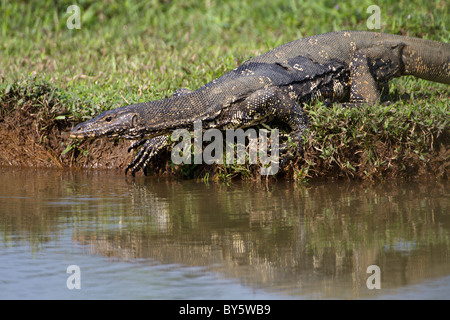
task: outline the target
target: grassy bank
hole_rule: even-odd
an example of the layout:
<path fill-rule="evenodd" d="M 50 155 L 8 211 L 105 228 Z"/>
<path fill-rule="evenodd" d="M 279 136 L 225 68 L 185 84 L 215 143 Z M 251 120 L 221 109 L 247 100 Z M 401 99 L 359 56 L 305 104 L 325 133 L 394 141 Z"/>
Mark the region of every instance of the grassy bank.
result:
<path fill-rule="evenodd" d="M 105 1 L 79 1 L 81 28 L 69 30 L 66 24 L 71 15 L 65 11 L 72 1 L 0 2 L 1 39 L 0 72 L 0 165 L 27 165 L 109 167 L 123 167 L 132 155 L 126 154 L 127 142 L 104 140 L 93 142 L 70 141 L 63 133 L 76 123 L 90 118 L 102 111 L 128 104 L 164 98 L 180 87 L 195 89 L 235 67 L 249 58 L 289 41 L 314 34 L 339 30 L 367 30 L 366 21 L 370 15 L 366 11 L 372 1 L 352 2 L 324 1 L 312 2 L 290 1 L 194 1 L 124 1 L 120 5 Z M 320 176 L 372 178 L 409 177 L 424 174 L 447 177 L 449 157 L 448 146 L 449 86 L 408 78 L 396 79 L 391 86 L 393 102 L 390 106 L 373 106 L 360 109 L 343 109 L 337 106 L 331 108 L 316 104 L 305 106 L 311 120 L 311 127 L 305 138 L 303 154 L 292 161 L 281 175 L 301 181 Z M 378 4 L 381 11 L 381 31 L 449 42 L 450 34 L 448 30 L 449 8 L 444 1 L 388 1 Z M 203 177 L 215 174 L 223 179 L 236 176 L 243 178 L 255 176 L 256 168 L 249 166 L 194 167 L 176 168 L 160 161 L 155 164 L 154 172 L 176 172 L 182 175 Z"/>

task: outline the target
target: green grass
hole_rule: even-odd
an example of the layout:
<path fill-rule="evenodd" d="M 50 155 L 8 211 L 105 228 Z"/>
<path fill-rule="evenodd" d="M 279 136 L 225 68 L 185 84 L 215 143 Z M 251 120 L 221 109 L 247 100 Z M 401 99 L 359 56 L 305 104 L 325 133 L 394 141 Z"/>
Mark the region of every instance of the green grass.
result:
<path fill-rule="evenodd" d="M 226 1 L 200 0 L 178 1 L 123 1 L 120 5 L 112 1 L 53 1 L 49 0 L 15 1 L 0 0 L 0 99 L 4 108 L 6 99 L 10 99 L 11 88 L 32 87 L 44 82 L 57 89 L 63 109 L 58 111 L 74 121 L 85 120 L 104 110 L 128 104 L 164 98 L 180 87 L 195 89 L 251 58 L 284 43 L 309 35 L 338 30 L 367 30 L 366 21 L 370 14 L 365 11 L 374 1 L 300 1 L 278 0 L 248 1 L 234 0 Z M 406 78 L 395 80 L 391 90 L 395 93 L 409 93 L 414 99 L 401 100 L 388 108 L 381 108 L 370 121 L 367 114 L 355 122 L 355 126 L 335 130 L 348 130 L 344 143 L 350 143 L 356 134 L 353 130 L 374 130 L 380 128 L 396 137 L 404 137 L 415 120 L 420 124 L 417 128 L 432 128 L 433 134 L 449 124 L 440 118 L 448 115 L 449 86 Z M 381 31 L 449 42 L 449 7 L 444 0 L 432 1 L 392 1 L 377 4 L 381 10 Z M 327 127 L 337 117 L 352 116 L 352 111 L 335 108 L 331 110 L 315 106 L 309 109 L 317 138 L 332 140 Z M 81 10 L 81 29 L 70 30 L 65 26 L 70 14 L 66 12 L 68 5 L 77 4 Z M 338 147 L 331 144 L 321 156 L 337 159 Z M 390 110 L 407 113 L 400 116 L 411 119 L 410 124 L 396 122 L 397 117 Z M 425 153 L 431 151 L 423 146 L 414 146 L 414 152 Z M 31 97 L 35 104 L 39 106 L 39 98 Z M 429 116 L 421 110 L 433 110 Z M 363 138 L 365 144 L 370 144 L 369 138 Z M 426 145 L 429 141 L 418 136 Z"/>
<path fill-rule="evenodd" d="M 197 88 L 234 67 L 243 61 L 284 43 L 304 36 L 331 31 L 349 29 L 366 30 L 367 8 L 373 1 L 354 1 L 342 3 L 338 1 L 324 1 L 304 2 L 280 0 L 252 1 L 124 1 L 119 5 L 111 1 L 78 1 L 81 12 L 81 30 L 67 30 L 66 23 L 69 15 L 66 11 L 73 1 L 46 1 L 0 1 L 1 36 L 0 77 L 3 86 L 33 74 L 65 90 L 71 95 L 108 109 L 131 102 L 136 102 L 165 97 L 180 87 Z M 408 34 L 443 41 L 449 41 L 450 35 L 444 24 L 449 21 L 449 7 L 442 1 L 388 1 L 384 5 L 380 4 L 383 32 Z"/>
<path fill-rule="evenodd" d="M 444 146 L 448 146 L 449 138 L 450 114 L 448 106 L 448 88 L 446 94 L 431 94 L 424 98 L 417 98 L 413 100 L 404 100 L 388 105 L 367 106 L 363 108 L 345 108 L 335 105 L 331 108 L 318 104 L 307 107 L 311 121 L 309 131 L 305 136 L 305 153 L 300 178 L 310 175 L 322 176 L 329 174 L 333 171 L 339 171 L 339 176 L 377 178 L 417 171 L 413 166 L 419 165 L 425 167 L 429 166 L 434 161 L 448 163 L 448 154 L 437 159 L 436 152 Z M 317 168 L 312 164 L 317 164 L 318 160 L 321 164 Z M 439 176 L 447 173 L 435 171 Z"/>

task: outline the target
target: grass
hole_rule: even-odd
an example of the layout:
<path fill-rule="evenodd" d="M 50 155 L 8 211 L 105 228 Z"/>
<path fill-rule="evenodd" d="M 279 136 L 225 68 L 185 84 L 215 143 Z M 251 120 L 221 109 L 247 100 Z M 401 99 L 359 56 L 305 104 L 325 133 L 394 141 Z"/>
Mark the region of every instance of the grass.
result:
<path fill-rule="evenodd" d="M 397 175 L 401 172 L 407 174 L 418 170 L 413 167 L 418 165 L 426 167 L 433 161 L 448 163 L 448 153 L 444 154 L 439 160 L 434 153 L 438 149 L 445 150 L 445 146 L 448 145 L 450 117 L 447 103 L 440 103 L 448 98 L 437 94 L 429 98 L 432 102 L 421 99 L 402 101 L 389 105 L 368 106 L 362 109 L 350 108 L 342 108 L 336 105 L 331 108 L 320 105 L 309 106 L 309 113 L 311 121 L 309 132 L 306 136 L 305 146 L 306 154 L 303 160 L 302 169 L 307 172 L 299 177 L 310 175 L 321 176 L 337 171 L 339 176 L 376 178 Z M 319 164 L 320 172 L 313 166 Z M 445 172 L 435 173 L 441 175 Z"/>
<path fill-rule="evenodd" d="M 127 104 L 165 98 L 181 87 L 195 89 L 251 58 L 284 43 L 309 35 L 338 30 L 367 30 L 366 21 L 370 15 L 366 11 L 373 1 L 316 1 L 312 2 L 277 0 L 251 1 L 193 1 L 124 1 L 119 4 L 112 1 L 4 1 L 0 2 L 0 108 L 3 115 L 27 103 L 47 114 L 49 120 L 76 122 L 88 119 L 102 111 Z M 335 107 L 330 109 L 317 104 L 307 107 L 312 124 L 305 148 L 306 157 L 290 169 L 301 180 L 338 170 L 345 176 L 360 175 L 372 176 L 386 171 L 384 167 L 401 166 L 407 158 L 416 156 L 426 162 L 441 144 L 447 145 L 448 140 L 443 139 L 448 133 L 448 108 L 449 86 L 408 78 L 395 80 L 391 88 L 392 93 L 401 98 L 388 107 L 369 107 L 363 110 L 352 110 Z M 381 11 L 381 31 L 449 42 L 450 34 L 448 30 L 449 7 L 444 0 L 430 1 L 387 1 L 378 4 Z M 66 9 L 73 4 L 80 6 L 81 29 L 68 29 L 66 23 L 71 15 Z M 222 168 L 220 174 L 228 178 L 239 174 L 239 169 L 248 177 L 249 168 Z M 395 159 L 387 159 L 378 145 L 379 141 L 396 150 Z M 356 162 L 350 155 L 356 153 L 361 155 Z M 407 164 L 403 171 L 408 172 Z M 184 172 L 194 171 L 186 168 Z"/>

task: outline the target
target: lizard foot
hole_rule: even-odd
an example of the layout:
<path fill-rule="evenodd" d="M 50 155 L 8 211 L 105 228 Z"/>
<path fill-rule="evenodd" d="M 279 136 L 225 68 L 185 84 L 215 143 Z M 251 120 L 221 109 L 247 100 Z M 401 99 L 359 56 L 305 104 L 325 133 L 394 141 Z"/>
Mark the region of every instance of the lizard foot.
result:
<path fill-rule="evenodd" d="M 136 172 L 142 169 L 146 176 L 146 169 L 149 164 L 151 159 L 157 154 L 167 145 L 168 137 L 166 136 L 159 136 L 147 140 L 143 139 L 138 141 L 134 143 L 129 147 L 128 152 L 141 146 L 143 147 L 139 151 L 135 157 L 128 165 L 125 170 L 125 175 L 131 168 L 131 174 L 134 178 Z"/>
<path fill-rule="evenodd" d="M 303 154 L 302 150 L 303 150 L 301 147 L 303 139 L 294 143 L 291 141 L 289 141 L 280 145 L 280 147 L 279 151 L 280 155 L 279 168 L 282 170 L 284 170 L 289 161 L 297 156 L 302 156 Z"/>

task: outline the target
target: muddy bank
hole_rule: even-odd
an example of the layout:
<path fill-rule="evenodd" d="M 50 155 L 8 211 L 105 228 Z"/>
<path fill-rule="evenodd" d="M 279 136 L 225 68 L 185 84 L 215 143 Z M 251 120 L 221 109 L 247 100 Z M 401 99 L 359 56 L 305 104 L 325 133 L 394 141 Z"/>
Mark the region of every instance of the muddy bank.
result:
<path fill-rule="evenodd" d="M 75 125 L 75 121 L 64 119 L 48 119 L 30 106 L 16 109 L 8 114 L 3 114 L 0 119 L 0 166 L 46 167 L 61 168 L 95 168 L 124 170 L 135 153 L 126 151 L 132 142 L 126 140 L 102 139 L 82 141 L 74 141 L 68 137 L 68 132 Z M 425 156 L 411 152 L 400 160 L 394 160 L 398 152 L 399 145 L 389 145 L 380 140 L 373 142 L 372 157 L 387 160 L 384 165 L 373 165 L 368 159 L 368 152 L 360 149 L 356 146 L 341 148 L 339 158 L 323 156 L 324 151 L 311 137 L 304 147 L 303 156 L 294 158 L 276 178 L 309 179 L 320 177 L 365 179 L 416 178 L 422 176 L 432 176 L 442 179 L 447 179 L 448 175 L 450 152 L 448 145 L 448 136 L 439 136 L 437 145 Z M 211 178 L 243 178 L 247 179 L 258 178 L 258 166 L 245 165 L 233 168 L 218 165 L 189 167 L 182 168 L 169 165 L 170 152 L 166 152 L 152 164 L 151 174 L 176 175 L 187 176 L 191 178 L 201 177 L 207 174 Z"/>
<path fill-rule="evenodd" d="M 104 139 L 93 140 L 84 142 L 67 152 L 64 152 L 71 142 L 67 134 L 73 124 L 68 121 L 60 120 L 56 120 L 50 125 L 46 125 L 24 110 L 20 110 L 7 116 L 0 120 L 0 166 L 48 167 L 63 168 L 124 168 L 126 164 L 133 157 L 127 151 L 128 142 L 124 141 L 116 141 Z"/>
<path fill-rule="evenodd" d="M 0 166 L 47 167 L 66 168 L 78 167 L 83 168 L 110 168 L 123 167 L 131 157 L 127 152 L 126 142 L 114 141 L 101 139 L 82 143 L 71 141 L 67 134 L 74 125 L 81 121 L 68 110 L 67 105 L 83 106 L 82 101 L 75 101 L 67 97 L 65 92 L 45 82 L 28 79 L 21 82 L 17 82 L 7 86 L 5 90 L 0 92 Z"/>
<path fill-rule="evenodd" d="M 369 180 L 400 178 L 410 179 L 425 176 L 447 180 L 450 161 L 450 143 L 448 106 L 432 108 L 422 107 L 428 97 L 424 96 L 423 103 L 361 108 L 349 108 L 317 106 L 304 106 L 310 118 L 310 128 L 305 134 L 305 140 L 300 154 L 294 155 L 284 169 L 273 178 L 285 178 L 297 181 L 305 181 L 316 178 L 345 178 Z M 124 170 L 134 155 L 134 151 L 129 153 L 128 148 L 132 142 L 125 140 L 103 139 L 80 141 L 70 139 L 67 134 L 73 126 L 101 110 L 90 109 L 90 115 L 85 115 L 90 102 L 69 99 L 63 91 L 47 83 L 31 80 L 9 86 L 0 95 L 0 166 L 48 167 L 59 168 L 95 168 Z M 228 179 L 261 179 L 258 165 L 195 165 L 175 166 L 170 163 L 170 151 L 165 151 L 152 162 L 149 174 L 171 175 L 189 178 Z M 449 99 L 445 93 L 438 99 Z M 68 111 L 68 104 L 73 108 Z"/>

